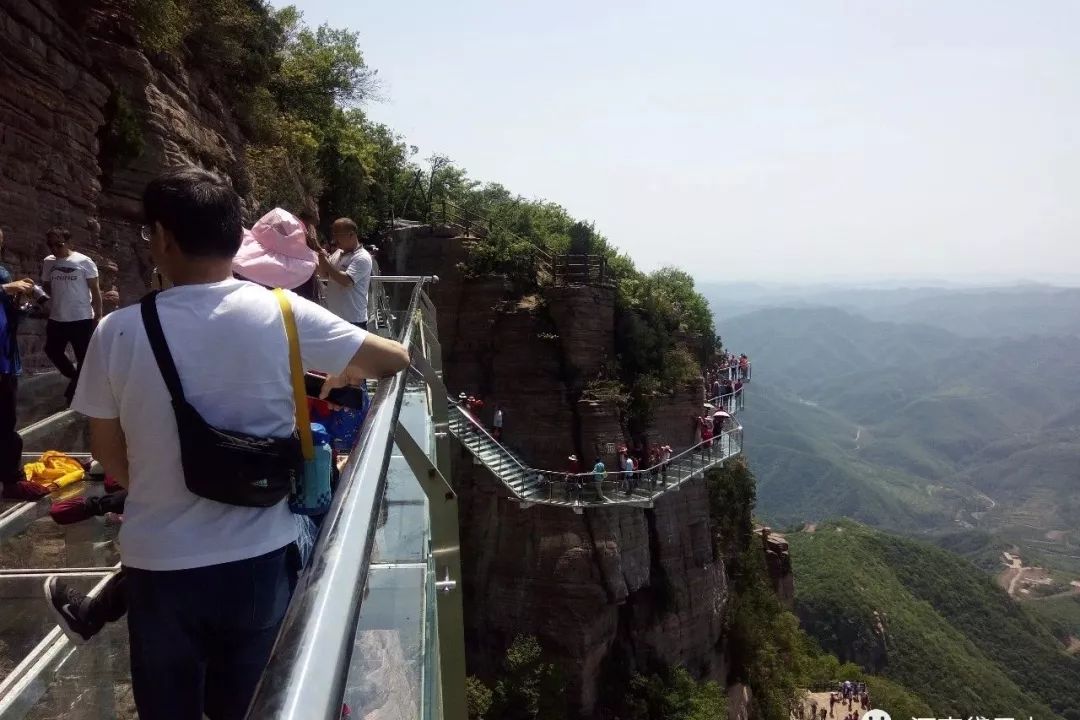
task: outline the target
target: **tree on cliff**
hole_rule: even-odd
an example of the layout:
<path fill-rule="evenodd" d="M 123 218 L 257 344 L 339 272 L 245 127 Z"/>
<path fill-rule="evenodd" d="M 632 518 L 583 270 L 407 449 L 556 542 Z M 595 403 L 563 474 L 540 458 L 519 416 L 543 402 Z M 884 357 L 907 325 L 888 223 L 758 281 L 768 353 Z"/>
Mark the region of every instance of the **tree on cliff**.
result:
<path fill-rule="evenodd" d="M 528 635 L 518 635 L 507 650 L 500 675 L 493 692 L 476 678 L 469 678 L 468 689 L 470 720 L 561 720 L 566 717 L 565 687 L 561 674 L 555 665 L 544 661 L 542 648 L 535 637 Z"/>

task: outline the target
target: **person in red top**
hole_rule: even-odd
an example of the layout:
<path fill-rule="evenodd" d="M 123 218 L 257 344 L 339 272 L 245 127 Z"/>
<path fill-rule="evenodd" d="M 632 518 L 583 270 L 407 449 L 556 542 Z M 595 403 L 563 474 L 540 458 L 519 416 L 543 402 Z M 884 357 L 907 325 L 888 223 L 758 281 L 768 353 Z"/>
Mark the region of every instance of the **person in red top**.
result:
<path fill-rule="evenodd" d="M 698 424 L 702 441 L 702 447 L 707 448 L 711 448 L 711 442 L 713 435 L 713 428 L 711 420 L 707 420 L 706 418 L 700 416 L 696 419 Z"/>

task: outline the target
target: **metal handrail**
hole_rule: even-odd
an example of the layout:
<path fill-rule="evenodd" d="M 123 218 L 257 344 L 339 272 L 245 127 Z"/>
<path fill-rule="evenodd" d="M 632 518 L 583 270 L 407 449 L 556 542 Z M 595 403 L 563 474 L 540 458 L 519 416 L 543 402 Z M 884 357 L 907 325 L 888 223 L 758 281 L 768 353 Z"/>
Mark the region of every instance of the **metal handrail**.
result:
<path fill-rule="evenodd" d="M 739 390 L 728 393 L 724 393 L 718 396 L 707 398 L 706 402 L 716 407 L 724 406 L 728 404 L 732 405 L 732 413 L 736 412 L 738 408 L 733 406 L 735 405 L 734 401 L 738 398 L 741 397 L 745 388 L 740 388 Z M 726 398 L 729 402 L 725 402 Z"/>
<path fill-rule="evenodd" d="M 452 398 L 448 398 L 448 404 L 457 408 L 463 417 L 482 435 L 501 450 L 500 463 L 503 459 L 503 455 L 523 472 L 525 476 L 555 477 L 560 482 L 569 482 L 573 479 L 582 483 L 595 481 L 594 472 L 573 473 L 534 468 L 526 466 L 516 459 L 503 444 L 491 436 L 475 417 L 460 408 L 460 403 Z M 711 450 L 713 443 L 720 443 L 722 439 L 730 439 L 740 435 L 743 429 L 740 425 L 725 431 L 709 440 L 704 440 L 657 464 L 646 468 L 630 471 L 620 469 L 606 470 L 607 474 L 625 478 L 629 477 L 639 479 L 648 477 L 703 450 Z M 530 499 L 508 485 L 506 486 L 520 499 Z"/>
<path fill-rule="evenodd" d="M 750 378 L 752 363 L 748 361 L 745 367 L 747 372 L 745 377 L 737 377 L 740 370 L 745 369 L 737 363 L 733 365 L 725 365 L 715 369 L 730 371 L 734 371 L 732 374 L 736 375 L 737 379 L 741 379 L 747 382 Z"/>
<path fill-rule="evenodd" d="M 462 408 L 460 402 L 448 396 L 447 398 L 448 406 L 455 408 L 476 430 L 502 450 L 504 455 L 526 475 L 536 471 L 521 463 L 508 449 L 492 436 L 487 431 L 473 415 L 466 410 Z M 513 493 L 520 498 L 523 496 L 512 488 L 510 488 Z M 500 455 L 500 471 L 502 468 L 502 458 Z"/>
<path fill-rule="evenodd" d="M 605 470 L 609 474 L 618 474 L 624 477 L 628 476 L 642 478 L 656 471 L 660 471 L 666 466 L 679 462 L 702 450 L 710 450 L 714 443 L 719 443 L 721 439 L 733 437 L 743 430 L 741 425 L 723 432 L 719 435 L 707 440 L 703 440 L 666 460 L 649 467 L 631 471 L 619 469 L 615 470 Z M 590 472 L 572 473 L 547 470 L 533 470 L 542 475 L 551 475 L 564 479 L 579 478 L 583 481 L 594 477 L 594 473 Z"/>
<path fill-rule="evenodd" d="M 363 593 L 365 589 L 396 428 L 410 370 L 406 369 L 380 382 L 359 439 L 343 472 L 330 508 L 324 520 L 309 565 L 293 595 L 273 651 L 246 717 L 296 720 L 339 720 Z M 407 347 L 411 346 L 416 314 L 426 278 L 419 278 L 412 294 L 399 341 Z"/>

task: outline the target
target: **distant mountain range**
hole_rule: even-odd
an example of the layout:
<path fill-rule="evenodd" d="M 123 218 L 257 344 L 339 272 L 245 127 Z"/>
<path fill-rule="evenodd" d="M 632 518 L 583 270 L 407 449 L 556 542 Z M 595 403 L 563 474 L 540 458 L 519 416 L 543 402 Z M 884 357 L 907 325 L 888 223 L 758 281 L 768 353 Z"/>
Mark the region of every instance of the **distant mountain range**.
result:
<path fill-rule="evenodd" d="M 1022 338 L 1033 335 L 1080 335 L 1080 288 L 1025 284 L 1007 287 L 981 288 L 955 288 L 928 286 L 873 288 L 851 288 L 832 286 L 780 287 L 750 284 L 700 283 L 699 288 L 710 300 L 717 318 L 721 321 L 764 308 L 797 308 L 832 307 L 860 314 L 868 319 L 934 326 L 965 337 L 1005 337 Z"/>
<path fill-rule="evenodd" d="M 1062 566 L 1080 568 L 1080 348 L 1080 290 L 1032 287 L 977 291 L 910 290 L 824 291 L 809 296 L 816 300 L 826 298 L 836 306 L 766 307 L 717 322 L 726 345 L 751 355 L 756 370 L 745 413 L 748 451 L 759 482 L 759 512 L 773 524 L 794 525 L 843 516 L 909 533 L 931 533 L 974 527 L 992 530 L 1004 539 L 1061 559 Z"/>

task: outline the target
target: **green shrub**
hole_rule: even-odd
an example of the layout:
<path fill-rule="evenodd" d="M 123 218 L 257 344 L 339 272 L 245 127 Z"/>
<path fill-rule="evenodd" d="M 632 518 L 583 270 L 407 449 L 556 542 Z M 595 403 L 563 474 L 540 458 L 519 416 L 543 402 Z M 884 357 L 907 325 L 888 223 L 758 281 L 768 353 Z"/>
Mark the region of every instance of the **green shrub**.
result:
<path fill-rule="evenodd" d="M 564 685 L 561 674 L 556 666 L 544 661 L 542 648 L 534 636 L 518 635 L 507 650 L 501 673 L 492 696 L 489 718 L 493 720 L 561 720 L 566 715 Z"/>
<path fill-rule="evenodd" d="M 484 720 L 489 712 L 493 702 L 493 693 L 484 683 L 474 676 L 467 676 L 465 689 L 467 713 L 469 720 Z"/>
<path fill-rule="evenodd" d="M 192 18 L 187 0 L 134 0 L 134 14 L 141 45 L 147 50 L 154 53 L 178 51 L 192 28 Z"/>
<path fill-rule="evenodd" d="M 728 717 L 727 698 L 724 688 L 718 683 L 711 681 L 697 682 L 683 667 L 677 667 L 661 674 L 642 675 L 637 673 L 631 678 L 624 702 L 625 707 L 618 716 L 633 720 L 724 720 Z"/>
<path fill-rule="evenodd" d="M 114 89 L 110 95 L 105 108 L 105 119 L 104 134 L 101 151 L 111 167 L 123 166 L 140 157 L 144 151 L 143 120 L 141 113 L 136 110 L 122 90 Z"/>

